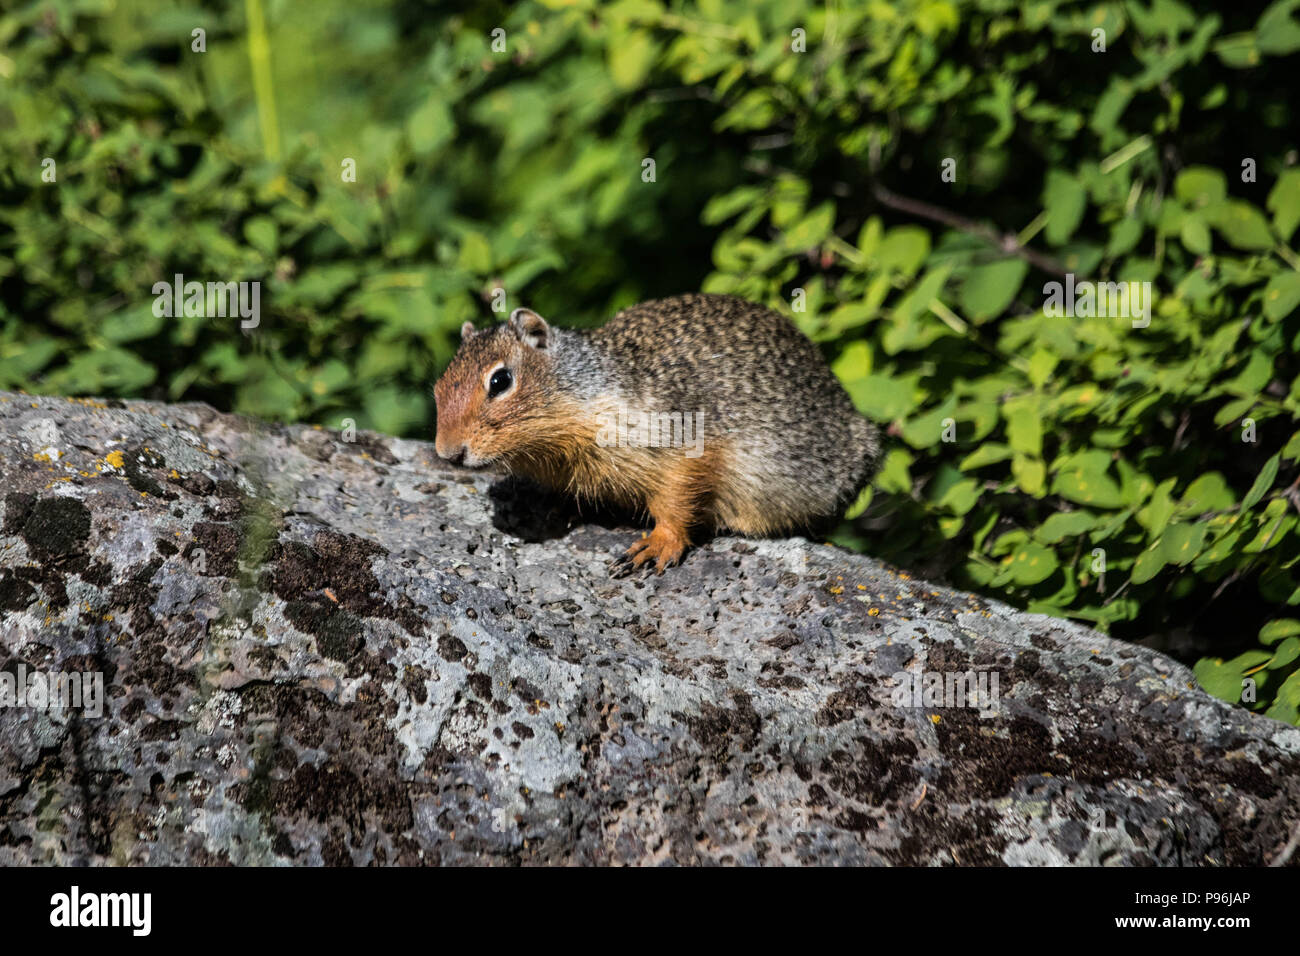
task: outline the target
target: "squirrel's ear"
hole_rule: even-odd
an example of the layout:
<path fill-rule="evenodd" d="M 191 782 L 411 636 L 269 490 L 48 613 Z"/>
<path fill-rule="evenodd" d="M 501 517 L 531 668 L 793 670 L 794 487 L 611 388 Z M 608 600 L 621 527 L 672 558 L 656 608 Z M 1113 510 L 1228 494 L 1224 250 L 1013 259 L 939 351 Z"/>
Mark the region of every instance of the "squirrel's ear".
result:
<path fill-rule="evenodd" d="M 462 341 L 467 340 L 477 332 L 472 322 L 466 321 L 461 328 L 461 337 Z"/>
<path fill-rule="evenodd" d="M 539 349 L 546 349 L 550 343 L 551 334 L 548 324 L 541 316 L 529 309 L 519 308 L 512 312 L 509 321 L 509 326 L 519 341 L 526 345 Z"/>

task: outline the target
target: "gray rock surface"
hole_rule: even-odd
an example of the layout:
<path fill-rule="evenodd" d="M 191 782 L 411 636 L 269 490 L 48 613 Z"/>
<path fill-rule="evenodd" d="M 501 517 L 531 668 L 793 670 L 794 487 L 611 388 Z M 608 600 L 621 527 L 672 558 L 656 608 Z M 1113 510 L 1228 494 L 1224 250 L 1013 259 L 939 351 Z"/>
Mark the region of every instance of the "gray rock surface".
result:
<path fill-rule="evenodd" d="M 1300 730 L 1224 705 L 1199 690 L 1185 666 L 1077 626 L 920 581 L 868 559 L 802 540 L 715 539 L 664 576 L 610 580 L 605 570 L 632 532 L 532 488 L 440 465 L 429 443 L 256 424 L 197 405 L 74 401 L 1 393 L 0 670 L 103 673 L 104 710 L 0 708 L 0 864 L 864 863 L 869 864 L 1262 864 L 1279 858 L 1298 822 Z M 899 674 L 966 674 L 996 675 L 998 695 L 982 708 L 896 699 Z"/>

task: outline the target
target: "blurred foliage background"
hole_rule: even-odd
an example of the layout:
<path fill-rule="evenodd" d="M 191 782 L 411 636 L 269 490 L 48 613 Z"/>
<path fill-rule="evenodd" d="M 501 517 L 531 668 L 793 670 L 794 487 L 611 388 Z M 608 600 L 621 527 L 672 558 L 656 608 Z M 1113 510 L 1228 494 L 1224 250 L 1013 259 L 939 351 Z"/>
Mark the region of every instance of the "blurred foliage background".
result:
<path fill-rule="evenodd" d="M 876 489 L 857 504 L 836 539 L 914 570 L 1024 606 L 1193 655 L 1199 680 L 1216 695 L 1300 723 L 1300 498 L 1299 259 L 1289 245 L 1300 222 L 1300 173 L 1290 100 L 1300 62 L 1300 0 L 1255 7 L 1160 0 L 1092 3 L 1007 0 L 885 0 L 818 5 L 799 0 L 551 0 L 457 5 L 343 0 L 173 3 L 168 0 L 39 0 L 6 8 L 0 29 L 0 387 L 46 393 L 195 400 L 270 419 L 358 424 L 400 435 L 431 437 L 435 413 L 429 386 L 455 350 L 460 323 L 490 317 L 493 289 L 565 325 L 593 325 L 636 300 L 699 289 L 739 294 L 780 309 L 820 344 L 860 408 L 893 436 Z M 1152 282 L 1156 307 L 1145 329 L 1124 319 L 1045 316 L 1043 286 L 1068 271 L 1081 279 Z M 155 316 L 151 287 L 180 273 L 188 280 L 262 282 L 260 327 L 242 333 L 237 319 Z"/>

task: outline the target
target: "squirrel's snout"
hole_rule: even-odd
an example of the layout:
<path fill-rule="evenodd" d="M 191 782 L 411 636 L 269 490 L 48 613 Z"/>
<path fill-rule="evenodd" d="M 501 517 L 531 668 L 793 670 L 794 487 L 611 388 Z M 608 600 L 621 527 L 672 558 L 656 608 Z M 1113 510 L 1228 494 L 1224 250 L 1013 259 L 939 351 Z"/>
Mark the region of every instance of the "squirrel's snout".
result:
<path fill-rule="evenodd" d="M 437 447 L 436 450 L 440 457 L 454 465 L 460 466 L 464 465 L 468 450 L 466 444 L 462 443 L 449 448 Z"/>

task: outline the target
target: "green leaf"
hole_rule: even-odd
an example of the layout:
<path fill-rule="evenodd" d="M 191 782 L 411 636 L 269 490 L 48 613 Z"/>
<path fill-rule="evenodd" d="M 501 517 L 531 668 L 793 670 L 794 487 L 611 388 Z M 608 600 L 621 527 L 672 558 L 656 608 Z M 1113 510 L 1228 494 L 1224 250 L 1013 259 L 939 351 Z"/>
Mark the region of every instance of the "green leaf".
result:
<path fill-rule="evenodd" d="M 908 277 L 914 275 L 930 253 L 930 237 L 927 231 L 917 226 L 899 226 L 889 230 L 881 242 L 875 256 L 879 265 L 882 269 L 899 272 Z"/>
<path fill-rule="evenodd" d="M 1087 194 L 1085 188 L 1076 177 L 1057 169 L 1051 169 L 1048 173 L 1044 190 L 1043 201 L 1048 217 L 1045 233 L 1046 240 L 1053 245 L 1061 245 L 1071 237 L 1081 222 L 1086 206 Z"/>
<path fill-rule="evenodd" d="M 1170 495 L 1177 479 L 1169 478 L 1155 488 L 1147 504 L 1136 513 L 1137 520 L 1148 531 L 1148 539 L 1154 541 L 1162 534 L 1175 510 L 1175 505 Z"/>
<path fill-rule="evenodd" d="M 1054 544 L 1068 538 L 1075 538 L 1097 526 L 1098 519 L 1095 514 L 1082 510 L 1059 512 L 1050 515 L 1033 534 L 1037 539 L 1047 544 Z"/>
<path fill-rule="evenodd" d="M 1033 385 L 1037 388 L 1041 388 L 1049 379 L 1060 360 L 1058 355 L 1045 349 L 1038 349 L 1030 358 L 1028 365 L 1027 375 Z"/>
<path fill-rule="evenodd" d="M 865 512 L 871 501 L 874 495 L 874 489 L 868 484 L 859 494 L 853 503 L 844 514 L 844 520 L 851 521 L 855 519 Z"/>
<path fill-rule="evenodd" d="M 1038 401 L 1009 401 L 1003 407 L 1003 414 L 1007 423 L 1007 436 L 1009 445 L 1014 451 L 1035 457 L 1042 457 L 1042 414 Z"/>
<path fill-rule="evenodd" d="M 1162 549 L 1158 543 L 1153 546 L 1142 551 L 1135 560 L 1131 574 L 1131 579 L 1134 584 L 1141 584 L 1152 579 L 1166 566 L 1167 562 Z"/>
<path fill-rule="evenodd" d="M 1243 684 L 1246 672 L 1267 661 L 1272 656 L 1268 651 L 1250 650 L 1227 662 L 1219 658 L 1205 658 L 1198 660 L 1194 667 L 1194 673 L 1203 688 L 1215 697 L 1236 704 L 1241 704 Z"/>
<path fill-rule="evenodd" d="M 55 338 L 43 338 L 23 347 L 17 354 L 0 359 L 0 388 L 24 383 L 47 365 L 54 357 L 60 353 L 59 340 Z"/>
<path fill-rule="evenodd" d="M 1191 252 L 1197 255 L 1207 255 L 1211 250 L 1211 240 L 1209 228 L 1202 216 L 1189 214 L 1184 219 L 1180 231 L 1180 239 L 1183 245 Z"/>
<path fill-rule="evenodd" d="M 1269 669 L 1280 669 L 1288 666 L 1300 657 L 1300 637 L 1290 636 L 1281 641 L 1267 665 Z"/>
<path fill-rule="evenodd" d="M 843 382 L 846 390 L 860 412 L 869 418 L 886 422 L 903 419 L 915 408 L 918 402 L 914 377 L 896 378 L 884 373 L 873 373 L 860 378 Z"/>
<path fill-rule="evenodd" d="M 1227 197 L 1226 177 L 1220 170 L 1204 166 L 1191 166 L 1184 169 L 1177 177 L 1174 184 L 1174 192 L 1177 199 L 1185 206 L 1193 209 L 1221 202 Z"/>
<path fill-rule="evenodd" d="M 1288 637 L 1300 635 L 1300 620 L 1285 618 L 1278 618 L 1270 621 L 1261 628 L 1258 636 L 1260 643 L 1267 645 Z"/>
<path fill-rule="evenodd" d="M 936 503 L 937 508 L 949 511 L 958 515 L 963 515 L 970 511 L 980 498 L 979 483 L 970 479 L 966 479 L 951 486 Z"/>
<path fill-rule="evenodd" d="M 1259 48 L 1261 52 L 1271 55 L 1286 55 L 1300 50 L 1300 25 L 1291 15 L 1298 5 L 1294 0 L 1276 0 L 1261 16 L 1256 27 Z"/>
<path fill-rule="evenodd" d="M 1263 293 L 1263 307 L 1265 316 L 1272 321 L 1277 321 L 1291 314 L 1300 304 L 1300 273 L 1293 271 L 1285 271 L 1277 274 L 1270 280 Z"/>
<path fill-rule="evenodd" d="M 1207 217 L 1227 242 L 1236 248 L 1251 251 L 1270 250 L 1274 244 L 1267 219 L 1253 206 L 1241 200 L 1228 200 L 1207 211 Z"/>
<path fill-rule="evenodd" d="M 1027 273 L 1028 264 L 1020 259 L 1007 259 L 972 268 L 962 286 L 960 300 L 962 309 L 976 323 L 1002 314 L 1014 299 Z"/>
<path fill-rule="evenodd" d="M 156 370 L 132 353 L 121 348 L 115 347 L 96 351 L 79 353 L 72 358 L 66 366 L 50 374 L 44 382 L 51 391 L 75 394 L 96 393 L 131 394 L 153 383 L 157 376 Z"/>
<path fill-rule="evenodd" d="M 1013 459 L 1011 467 L 1012 475 L 1022 491 L 1034 497 L 1041 497 L 1045 490 L 1046 468 L 1044 463 L 1039 459 L 1017 454 Z"/>
<path fill-rule="evenodd" d="M 1141 239 L 1143 232 L 1143 224 L 1139 219 L 1131 217 L 1119 220 L 1112 227 L 1111 235 L 1106 250 L 1106 256 L 1115 257 L 1125 255 L 1131 251 Z"/>
<path fill-rule="evenodd" d="M 725 113 L 717 120 L 716 127 L 719 131 L 734 129 L 742 131 L 765 129 L 775 121 L 778 115 L 778 108 L 770 93 L 764 90 L 755 89 L 747 92 Z"/>
<path fill-rule="evenodd" d="M 1296 522 L 1295 517 L 1287 514 L 1289 503 L 1285 498 L 1274 498 L 1269 501 L 1262 512 L 1258 512 L 1258 524 L 1255 537 L 1242 548 L 1243 553 L 1250 554 L 1260 553 L 1278 547 Z"/>
<path fill-rule="evenodd" d="M 1240 507 L 1242 512 L 1247 511 L 1260 501 L 1263 497 L 1272 487 L 1278 473 L 1280 460 L 1280 452 L 1268 459 L 1252 486 L 1242 501 Z"/>
<path fill-rule="evenodd" d="M 1122 76 L 1114 76 L 1103 94 L 1097 99 L 1092 118 L 1089 123 L 1090 127 L 1099 134 L 1109 133 L 1119 124 L 1119 120 L 1131 101 L 1134 91 L 1132 84 Z"/>
<path fill-rule="evenodd" d="M 910 495 L 912 491 L 912 480 L 909 469 L 914 460 L 914 455 L 903 449 L 891 449 L 886 455 L 875 481 L 876 487 L 883 492 Z"/>
<path fill-rule="evenodd" d="M 1008 445 L 987 441 L 960 462 L 961 471 L 969 471 L 1012 458 L 1013 453 Z"/>
<path fill-rule="evenodd" d="M 1026 586 L 1039 583 L 1049 577 L 1060 566 L 1054 551 L 1033 542 L 1025 542 L 1012 554 L 1010 562 L 1007 566 L 1010 574 L 1010 580 L 1017 585 Z"/>
<path fill-rule="evenodd" d="M 914 318 L 928 311 L 931 305 L 938 297 L 950 273 L 950 265 L 929 269 L 920 281 L 914 285 L 913 289 L 902 298 L 894 308 L 895 317 L 899 320 Z"/>
<path fill-rule="evenodd" d="M 455 131 L 452 115 L 446 103 L 438 97 L 429 97 L 409 115 L 406 126 L 407 134 L 412 152 L 421 157 L 427 157 L 450 142 Z"/>
<path fill-rule="evenodd" d="M 784 236 L 784 242 L 787 247 L 798 250 L 804 250 L 818 246 L 831 234 L 835 216 L 835 205 L 826 201 L 802 218 L 793 228 L 787 230 Z"/>
<path fill-rule="evenodd" d="M 1072 469 L 1057 473 L 1053 483 L 1053 492 L 1075 503 L 1101 508 L 1117 508 L 1123 504 L 1123 496 L 1120 488 L 1114 480 L 1102 472 Z"/>
<path fill-rule="evenodd" d="M 618 37 L 606 47 L 611 78 L 620 89 L 626 91 L 638 88 L 648 73 L 654 61 L 656 53 L 656 46 L 650 32 L 646 30 L 633 30 Z"/>
<path fill-rule="evenodd" d="M 1166 528 L 1159 541 L 1160 550 L 1166 562 L 1179 565 L 1185 565 L 1192 561 L 1200 551 L 1205 539 L 1208 527 L 1206 523 L 1175 523 Z"/>
<path fill-rule="evenodd" d="M 1229 393 L 1247 397 L 1257 396 L 1269 382 L 1273 372 L 1273 357 L 1263 348 L 1255 348 L 1251 353 L 1246 366 L 1238 375 L 1224 384 L 1224 390 Z"/>
<path fill-rule="evenodd" d="M 1254 32 L 1242 32 L 1223 37 L 1214 43 L 1213 50 L 1226 66 L 1238 69 L 1245 69 L 1257 66 L 1262 60 Z"/>
<path fill-rule="evenodd" d="M 480 275 L 486 275 L 492 269 L 492 251 L 490 243 L 481 233 L 474 231 L 468 231 L 462 238 L 458 262 L 459 267 L 470 273 Z"/>
<path fill-rule="evenodd" d="M 1293 167 L 1283 171 L 1269 195 L 1266 206 L 1273 214 L 1273 225 L 1284 241 L 1289 241 L 1300 222 L 1300 168 Z"/>
<path fill-rule="evenodd" d="M 762 198 L 762 191 L 754 186 L 743 186 L 712 197 L 705 206 L 700 218 L 702 223 L 709 225 L 717 225 L 733 217 L 751 207 Z"/>
<path fill-rule="evenodd" d="M 174 321 L 154 314 L 152 300 L 135 308 L 111 314 L 103 322 L 99 332 L 107 341 L 117 344 L 136 341 L 153 337 L 158 334 L 165 324 Z"/>
<path fill-rule="evenodd" d="M 1274 702 L 1265 713 L 1269 717 L 1292 724 L 1300 724 L 1300 669 L 1288 677 L 1278 689 L 1274 697 Z"/>
<path fill-rule="evenodd" d="M 943 403 L 924 413 L 910 419 L 902 425 L 901 432 L 903 439 L 914 448 L 933 448 L 944 440 L 944 420 L 952 419 L 956 408 L 957 400 L 955 395 L 950 395 Z"/>

